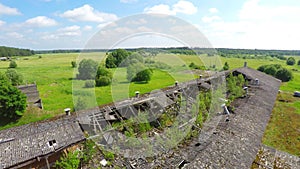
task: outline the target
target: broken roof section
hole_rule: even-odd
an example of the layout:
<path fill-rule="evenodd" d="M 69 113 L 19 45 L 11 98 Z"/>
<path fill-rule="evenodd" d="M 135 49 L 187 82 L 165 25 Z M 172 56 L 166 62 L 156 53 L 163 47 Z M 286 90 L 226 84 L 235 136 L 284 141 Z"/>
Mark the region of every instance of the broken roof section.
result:
<path fill-rule="evenodd" d="M 235 106 L 235 114 L 230 114 L 230 121 L 226 123 L 226 118 L 224 115 L 216 128 L 205 142 L 200 142 L 195 146 L 194 151 L 197 151 L 197 157 L 186 167 L 189 168 L 250 168 L 261 145 L 261 140 L 267 124 L 269 120 L 281 81 L 273 77 L 251 68 L 245 67 L 233 70 L 233 74 L 242 74 L 250 81 L 259 79 L 259 84 L 250 84 L 249 89 L 251 95 L 243 99 L 238 99 L 239 103 Z M 205 134 L 206 131 L 201 131 Z"/>
<path fill-rule="evenodd" d="M 18 89 L 27 96 L 27 103 L 34 105 L 42 109 L 43 108 L 41 99 L 40 98 L 39 93 L 37 89 L 37 85 L 35 84 L 27 84 L 29 85 L 25 85 L 17 86 Z"/>
<path fill-rule="evenodd" d="M 29 124 L 5 130 L 0 131 L 0 169 L 5 168 L 9 168 L 15 166 L 22 167 L 22 164 L 30 160 L 36 160 L 41 157 L 57 152 L 71 145 L 79 142 L 84 140 L 85 138 L 81 129 L 79 125 L 76 121 L 75 117 L 70 116 L 63 118 L 54 120 L 50 120 Z"/>

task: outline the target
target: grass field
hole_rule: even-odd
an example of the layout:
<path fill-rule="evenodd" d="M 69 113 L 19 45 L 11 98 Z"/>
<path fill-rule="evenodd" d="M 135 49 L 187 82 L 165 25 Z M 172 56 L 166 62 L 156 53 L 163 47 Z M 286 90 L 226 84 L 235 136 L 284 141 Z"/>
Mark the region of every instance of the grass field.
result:
<path fill-rule="evenodd" d="M 38 110 L 30 107 L 21 119 L 10 123 L 5 120 L 0 120 L 0 129 L 11 127 L 49 118 L 63 113 L 63 109 L 67 107 L 74 108 L 73 95 L 75 103 L 78 96 L 84 95 L 83 98 L 87 100 L 88 107 L 104 104 L 129 97 L 134 95 L 135 91 L 139 91 L 145 93 L 168 86 L 173 85 L 175 81 L 183 82 L 198 76 L 186 72 L 190 63 L 193 62 L 198 65 L 204 65 L 208 67 L 215 65 L 218 69 L 227 61 L 231 69 L 242 67 L 246 60 L 248 66 L 257 69 L 260 65 L 269 64 L 279 64 L 293 71 L 294 79 L 287 83 L 282 84 L 280 90 L 284 91 L 278 98 L 275 105 L 271 119 L 264 136 L 263 143 L 269 146 L 294 154 L 299 155 L 300 149 L 300 99 L 292 98 L 292 93 L 296 90 L 300 91 L 300 66 L 287 66 L 284 61 L 276 59 L 250 59 L 207 57 L 204 55 L 198 56 L 163 54 L 159 54 L 152 59 L 165 63 L 172 67 L 166 70 L 154 70 L 152 80 L 148 83 L 129 83 L 126 79 L 126 68 L 121 68 L 113 70 L 114 76 L 114 82 L 112 86 L 102 87 L 91 89 L 84 88 L 84 81 L 73 80 L 76 73 L 76 69 L 71 68 L 71 61 L 84 58 L 91 58 L 101 62 L 106 53 L 86 53 L 82 54 L 74 53 L 66 54 L 43 54 L 41 59 L 39 55 L 28 57 L 19 57 L 17 61 L 18 66 L 16 70 L 23 75 L 24 79 L 28 83 L 36 82 L 44 105 L 44 110 Z M 0 62 L 0 72 L 5 72 L 10 62 Z M 280 100 L 288 100 L 287 102 L 279 101 Z M 295 56 L 296 60 L 300 58 Z"/>

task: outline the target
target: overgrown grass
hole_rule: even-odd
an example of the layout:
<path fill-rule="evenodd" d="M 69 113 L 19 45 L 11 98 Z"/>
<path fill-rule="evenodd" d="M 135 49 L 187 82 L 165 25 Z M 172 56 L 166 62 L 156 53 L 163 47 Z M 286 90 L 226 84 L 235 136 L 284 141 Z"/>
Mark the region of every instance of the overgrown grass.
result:
<path fill-rule="evenodd" d="M 263 143 L 267 145 L 286 152 L 299 156 L 300 154 L 300 115 L 300 98 L 293 97 L 293 93 L 287 92 L 283 92 L 278 95 L 277 100 L 275 104 L 270 121 L 265 132 L 263 139 Z"/>

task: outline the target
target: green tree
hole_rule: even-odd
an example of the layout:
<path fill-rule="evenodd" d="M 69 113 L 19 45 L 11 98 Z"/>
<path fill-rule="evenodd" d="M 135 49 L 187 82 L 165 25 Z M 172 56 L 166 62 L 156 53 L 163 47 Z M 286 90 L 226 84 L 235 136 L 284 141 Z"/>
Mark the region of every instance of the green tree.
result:
<path fill-rule="evenodd" d="M 121 66 L 127 66 L 125 65 L 121 65 L 121 64 L 130 54 L 127 50 L 123 49 L 118 49 L 108 54 L 108 55 L 105 62 L 105 66 L 108 68 L 115 68 Z"/>
<path fill-rule="evenodd" d="M 81 80 L 94 79 L 95 79 L 98 66 L 98 63 L 95 61 L 91 59 L 84 59 L 79 63 L 78 72 L 79 70 L 79 74 L 77 74 L 77 78 Z"/>
<path fill-rule="evenodd" d="M 229 65 L 226 61 L 223 67 L 223 70 L 229 70 Z"/>
<path fill-rule="evenodd" d="M 293 57 L 289 57 L 286 62 L 287 65 L 294 65 L 296 62 L 295 58 Z"/>
<path fill-rule="evenodd" d="M 15 119 L 23 115 L 24 112 L 26 108 L 26 95 L 24 94 L 10 83 L 5 75 L 4 75 L 0 73 L 0 117 L 8 118 L 11 119 Z"/>
<path fill-rule="evenodd" d="M 150 69 L 146 69 L 144 70 L 143 70 L 137 73 L 134 79 L 134 81 L 143 82 L 141 81 L 149 82 L 151 79 L 152 71 Z"/>
<path fill-rule="evenodd" d="M 9 68 L 16 68 L 17 67 L 17 63 L 16 62 L 12 60 L 11 62 L 10 60 Z"/>
<path fill-rule="evenodd" d="M 151 80 L 152 72 L 149 68 L 147 68 L 141 63 L 136 63 L 134 64 L 133 64 L 127 67 L 127 80 L 132 81 L 138 82 L 145 81 L 147 82 Z"/>
<path fill-rule="evenodd" d="M 99 66 L 97 71 L 96 78 L 96 86 L 107 86 L 111 84 L 112 80 L 112 74 L 108 69 L 103 66 Z"/>
<path fill-rule="evenodd" d="M 297 65 L 300 65 L 300 61 L 299 59 Z"/>
<path fill-rule="evenodd" d="M 276 72 L 275 77 L 279 79 L 283 82 L 287 82 L 291 80 L 293 77 L 292 72 L 285 68 L 282 68 L 280 69 Z"/>
<path fill-rule="evenodd" d="M 23 76 L 21 74 L 17 73 L 17 71 L 13 69 L 8 69 L 5 73 L 7 77 L 10 81 L 13 86 L 15 86 L 19 85 L 23 83 Z"/>

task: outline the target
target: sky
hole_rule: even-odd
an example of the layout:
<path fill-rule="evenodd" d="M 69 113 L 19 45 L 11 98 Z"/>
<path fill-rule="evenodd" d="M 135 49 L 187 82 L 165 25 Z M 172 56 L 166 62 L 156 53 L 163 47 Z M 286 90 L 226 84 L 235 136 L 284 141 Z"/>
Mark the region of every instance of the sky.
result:
<path fill-rule="evenodd" d="M 300 0 L 191 0 L 101 0 L 11 0 L 0 0 L 0 46 L 8 46 L 38 50 L 63 49 L 83 49 L 92 37 L 104 29 L 108 30 L 110 24 L 131 16 L 151 13 L 156 14 L 165 14 L 183 20 L 198 29 L 208 40 L 212 47 L 219 48 L 274 49 L 279 49 L 300 50 Z M 166 42 L 165 37 L 160 39 L 159 37 L 147 36 L 149 38 L 154 38 L 154 42 L 162 41 L 169 46 L 175 46 L 179 43 L 172 43 L 172 40 Z M 142 41 L 143 38 L 132 38 L 127 45 L 135 47 L 133 41 L 137 44 L 144 44 L 148 41 Z M 128 25 L 119 25 L 117 30 L 120 34 L 133 28 L 125 27 Z M 146 22 L 144 21 L 139 23 L 141 27 L 148 31 Z M 188 36 L 194 37 L 190 33 Z M 164 24 L 167 26 L 168 22 Z"/>

